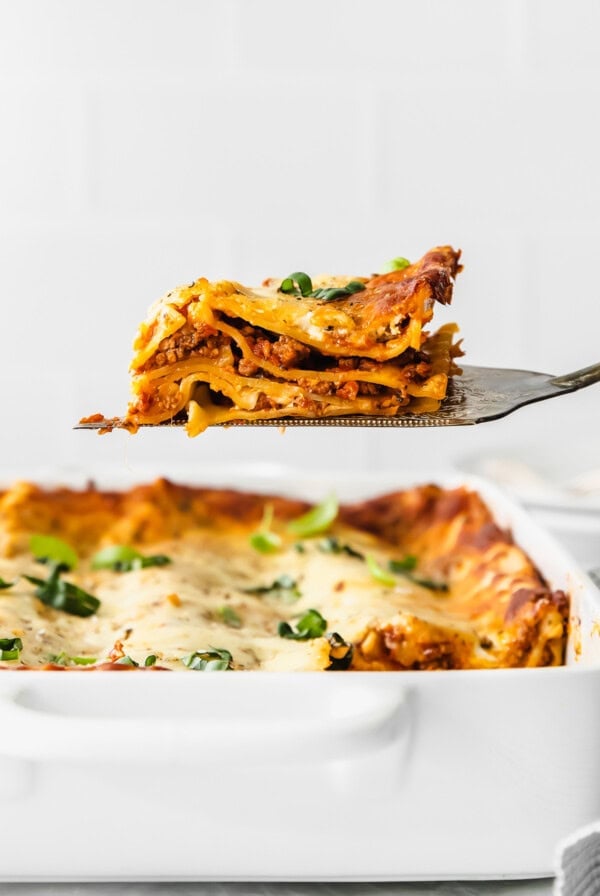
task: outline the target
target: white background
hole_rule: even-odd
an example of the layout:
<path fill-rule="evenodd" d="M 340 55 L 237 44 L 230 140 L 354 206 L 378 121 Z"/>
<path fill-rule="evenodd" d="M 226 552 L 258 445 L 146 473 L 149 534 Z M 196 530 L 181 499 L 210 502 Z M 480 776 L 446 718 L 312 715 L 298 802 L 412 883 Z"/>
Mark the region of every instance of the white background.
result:
<path fill-rule="evenodd" d="M 150 302 L 175 285 L 203 275 L 252 283 L 293 270 L 365 273 L 397 254 L 415 259 L 437 243 L 462 247 L 465 271 L 458 279 L 451 316 L 460 323 L 469 362 L 563 372 L 600 361 L 599 214 L 600 210 L 600 5 L 592 0 L 302 0 L 17 0 L 0 0 L 0 359 L 1 405 L 0 459 L 4 469 L 79 466 L 92 474 L 98 465 L 135 470 L 148 461 L 169 472 L 180 462 L 202 466 L 217 461 L 287 461 L 310 468 L 438 467 L 464 455 L 512 447 L 531 455 L 531 445 L 556 463 L 599 438 L 599 387 L 519 412 L 504 421 L 469 429 L 426 431 L 213 431 L 189 441 L 182 432 L 117 433 L 103 437 L 70 429 L 83 413 L 123 413 L 128 399 L 128 366 L 133 335 Z"/>

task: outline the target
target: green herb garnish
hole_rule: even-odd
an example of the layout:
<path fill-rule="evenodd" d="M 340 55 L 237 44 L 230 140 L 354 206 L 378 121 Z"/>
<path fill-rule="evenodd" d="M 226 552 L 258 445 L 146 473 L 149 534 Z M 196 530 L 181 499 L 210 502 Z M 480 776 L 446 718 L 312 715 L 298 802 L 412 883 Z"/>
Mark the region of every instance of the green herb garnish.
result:
<path fill-rule="evenodd" d="M 329 670 L 341 670 L 348 669 L 351 665 L 353 654 L 353 645 L 347 642 L 336 632 L 332 632 L 326 636 L 330 646 L 330 650 L 329 654 L 330 660 Z"/>
<path fill-rule="evenodd" d="M 407 555 L 400 560 L 392 560 L 388 562 L 388 569 L 383 568 L 375 559 L 372 555 L 367 555 L 366 559 L 369 570 L 375 579 L 388 587 L 393 587 L 398 583 L 394 575 L 399 575 L 420 586 L 437 591 L 448 591 L 448 584 L 417 576 L 413 572 L 417 565 L 417 558 L 413 555 Z"/>
<path fill-rule="evenodd" d="M 310 277 L 304 272 L 296 272 L 291 274 L 282 281 L 278 291 L 286 294 L 299 295 L 305 297 L 310 295 L 312 291 L 312 282 Z"/>
<path fill-rule="evenodd" d="M 23 648 L 23 644 L 20 638 L 16 637 L 11 639 L 0 639 L 0 660 L 15 660 L 19 658 L 20 652 Z"/>
<path fill-rule="evenodd" d="M 91 558 L 91 565 L 93 569 L 110 569 L 117 572 L 124 572 L 157 566 L 158 567 L 171 563 L 171 559 L 164 555 L 155 555 L 145 556 L 135 549 L 125 545 L 114 545 L 101 550 Z"/>
<path fill-rule="evenodd" d="M 31 552 L 38 562 L 46 563 L 63 566 L 67 569 L 73 569 L 77 566 L 78 560 L 78 555 L 72 547 L 62 540 L 54 536 L 35 534 L 30 537 L 29 545 Z"/>
<path fill-rule="evenodd" d="M 181 662 L 190 669 L 198 671 L 224 671 L 232 669 L 232 655 L 227 649 L 211 648 L 205 651 L 196 651 L 186 656 L 181 658 Z"/>
<path fill-rule="evenodd" d="M 282 574 L 269 585 L 262 586 L 258 586 L 251 588 L 242 589 L 245 593 L 254 594 L 271 594 L 275 597 L 281 598 L 288 603 L 294 602 L 302 596 L 296 581 L 289 574 Z"/>
<path fill-rule="evenodd" d="M 8 582 L 4 580 L 0 577 L 0 590 L 8 589 L 12 587 L 16 584 L 17 580 L 15 580 L 12 582 Z"/>
<path fill-rule="evenodd" d="M 320 288 L 313 291 L 310 295 L 324 301 L 329 301 L 348 296 L 360 291 L 365 290 L 365 285 L 359 281 L 351 281 L 343 287 Z"/>
<path fill-rule="evenodd" d="M 293 534 L 302 538 L 309 537 L 323 533 L 330 527 L 337 517 L 339 508 L 337 497 L 332 493 L 320 503 L 316 505 L 304 514 L 288 523 L 287 528 Z"/>
<path fill-rule="evenodd" d="M 365 289 L 365 285 L 362 282 L 354 280 L 341 287 L 318 288 L 313 290 L 311 278 L 305 272 L 295 272 L 283 280 L 278 291 L 286 294 L 295 295 L 299 297 L 312 297 L 317 298 L 323 301 L 329 301 L 348 296 Z"/>
<path fill-rule="evenodd" d="M 409 580 L 416 584 L 434 591 L 448 591 L 448 584 L 427 578 L 423 578 L 413 573 L 417 565 L 417 558 L 413 555 L 408 555 L 401 560 L 390 560 L 388 566 L 391 572 L 402 575 Z"/>
<path fill-rule="evenodd" d="M 319 550 L 325 553 L 336 554 L 340 554 L 344 553 L 357 559 L 364 560 L 365 556 L 361 553 L 357 551 L 350 545 L 345 543 L 341 543 L 337 536 L 329 536 L 319 542 L 318 545 Z"/>
<path fill-rule="evenodd" d="M 242 621 L 240 617 L 234 609 L 227 605 L 225 605 L 218 608 L 217 613 L 223 623 L 230 627 L 238 629 L 242 627 Z"/>
<path fill-rule="evenodd" d="M 49 661 L 57 665 L 66 666 L 73 665 L 84 666 L 93 664 L 98 661 L 96 657 L 70 656 L 63 652 L 59 653 L 61 654 L 51 656 Z"/>
<path fill-rule="evenodd" d="M 402 270 L 410 266 L 411 262 L 407 259 L 403 257 L 396 257 L 382 265 L 381 269 L 381 273 L 385 273 Z"/>
<path fill-rule="evenodd" d="M 156 655 L 148 655 L 145 660 L 144 662 L 144 666 L 146 667 L 150 667 L 155 665 L 157 661 L 157 659 Z"/>
<path fill-rule="evenodd" d="M 46 605 L 69 614 L 84 617 L 92 616 L 100 606 L 100 601 L 79 587 L 60 578 L 61 573 L 65 571 L 65 566 L 61 564 L 54 564 L 48 579 L 44 580 L 36 577 L 26 575 L 23 577 L 36 586 L 35 596 Z"/>
<path fill-rule="evenodd" d="M 295 631 L 288 622 L 283 621 L 278 624 L 278 633 L 280 637 L 288 639 L 302 641 L 321 637 L 324 633 L 328 623 L 316 609 L 310 609 L 298 620 Z"/>
<path fill-rule="evenodd" d="M 396 578 L 384 569 L 376 560 L 373 555 L 367 554 L 365 559 L 369 570 L 374 579 L 387 587 L 394 587 L 397 583 Z"/>
<path fill-rule="evenodd" d="M 250 536 L 249 540 L 252 547 L 259 552 L 264 554 L 277 552 L 281 545 L 281 538 L 276 533 L 268 532 L 257 532 Z"/>
<path fill-rule="evenodd" d="M 403 573 L 413 571 L 417 565 L 417 557 L 413 555 L 407 555 L 400 560 L 391 560 L 388 565 L 391 572 L 398 573 Z"/>
<path fill-rule="evenodd" d="M 272 553 L 276 551 L 281 547 L 282 541 L 281 537 L 270 530 L 272 525 L 274 513 L 273 504 L 267 504 L 264 508 L 262 521 L 259 530 L 251 535 L 249 539 L 251 546 L 260 553 Z"/>
<path fill-rule="evenodd" d="M 114 661 L 114 665 L 122 665 L 134 667 L 139 667 L 139 663 L 137 662 L 129 656 L 126 655 Z"/>

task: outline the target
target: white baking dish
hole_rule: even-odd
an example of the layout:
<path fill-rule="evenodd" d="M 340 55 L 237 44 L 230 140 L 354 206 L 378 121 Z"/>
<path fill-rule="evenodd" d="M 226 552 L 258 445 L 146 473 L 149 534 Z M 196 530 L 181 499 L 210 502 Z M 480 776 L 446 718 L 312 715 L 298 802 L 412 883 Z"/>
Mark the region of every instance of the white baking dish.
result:
<path fill-rule="evenodd" d="M 554 588 L 567 588 L 573 597 L 573 620 L 567 667 L 549 669 L 395 673 L 237 673 L 228 675 L 5 672 L 0 677 L 0 787 L 5 811 L 0 813 L 0 880 L 399 880 L 544 876 L 552 873 L 556 843 L 576 828 L 600 818 L 600 606 L 597 589 L 550 537 L 538 529 L 525 513 L 482 480 L 429 476 L 444 486 L 465 483 L 478 489 L 502 525 L 511 526 L 518 542 L 530 553 Z M 319 497 L 334 484 L 341 499 L 352 499 L 411 484 L 389 477 L 362 477 L 344 481 L 263 470 L 259 474 L 205 471 L 203 482 Z"/>

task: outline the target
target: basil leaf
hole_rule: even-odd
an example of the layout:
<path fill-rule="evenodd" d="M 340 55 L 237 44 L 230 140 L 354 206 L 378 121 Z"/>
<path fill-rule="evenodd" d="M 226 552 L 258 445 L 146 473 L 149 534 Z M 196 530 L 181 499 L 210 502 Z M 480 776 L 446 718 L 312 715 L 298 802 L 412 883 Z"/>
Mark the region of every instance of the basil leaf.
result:
<path fill-rule="evenodd" d="M 394 587 L 397 583 L 396 578 L 379 565 L 375 558 L 370 554 L 366 554 L 366 560 L 367 566 L 371 574 L 374 579 L 387 587 Z"/>
<path fill-rule="evenodd" d="M 196 651 L 186 656 L 181 658 L 182 663 L 190 669 L 198 671 L 226 671 L 232 669 L 232 656 L 230 652 L 225 649 L 211 648 L 205 651 Z"/>
<path fill-rule="evenodd" d="M 411 581 L 420 586 L 435 591 L 446 592 L 450 589 L 447 583 L 442 582 L 426 578 L 422 578 L 411 574 L 406 574 L 406 576 Z"/>
<path fill-rule="evenodd" d="M 287 294 L 295 295 L 299 297 L 312 297 L 317 298 L 323 301 L 330 301 L 339 298 L 345 297 L 365 289 L 365 284 L 359 281 L 354 280 L 341 287 L 318 288 L 313 291 L 311 278 L 306 274 L 302 272 L 296 272 L 291 274 L 282 281 L 278 291 Z"/>
<path fill-rule="evenodd" d="M 412 572 L 417 567 L 417 558 L 413 555 L 408 555 L 401 560 L 391 560 L 388 565 L 390 570 L 395 573 L 402 575 L 410 581 L 416 584 L 431 590 L 445 592 L 449 590 L 447 584 L 442 582 L 420 577 Z"/>
<path fill-rule="evenodd" d="M 403 257 L 397 257 L 382 265 L 381 269 L 381 273 L 385 273 L 402 270 L 410 266 L 411 262 L 407 259 Z"/>
<path fill-rule="evenodd" d="M 91 665 L 98 661 L 96 657 L 69 656 L 64 652 L 50 657 L 49 661 L 57 665 L 65 666 L 74 665 L 84 666 L 87 665 Z"/>
<path fill-rule="evenodd" d="M 313 291 L 310 295 L 324 301 L 329 301 L 348 296 L 357 292 L 365 290 L 365 285 L 359 281 L 351 281 L 343 287 L 321 288 Z"/>
<path fill-rule="evenodd" d="M 124 572 L 156 566 L 163 566 L 171 563 L 171 559 L 164 555 L 155 555 L 145 556 L 135 549 L 125 545 L 115 545 L 102 549 L 91 558 L 91 565 L 93 569 L 109 569 L 119 572 Z"/>
<path fill-rule="evenodd" d="M 145 660 L 144 662 L 144 666 L 146 667 L 150 667 L 155 665 L 157 661 L 157 659 L 156 655 L 148 655 Z"/>
<path fill-rule="evenodd" d="M 324 553 L 337 554 L 344 553 L 351 557 L 362 560 L 366 557 L 361 553 L 355 550 L 351 545 L 347 544 L 341 543 L 337 536 L 329 536 L 318 543 L 318 549 Z"/>
<path fill-rule="evenodd" d="M 287 574 L 282 574 L 269 585 L 243 589 L 244 593 L 255 594 L 271 594 L 275 597 L 281 598 L 288 603 L 294 602 L 302 596 L 295 580 Z"/>
<path fill-rule="evenodd" d="M 282 541 L 280 536 L 275 533 L 269 532 L 259 532 L 251 535 L 249 540 L 252 547 L 257 551 L 264 554 L 276 552 L 281 546 Z"/>
<path fill-rule="evenodd" d="M 0 660 L 4 660 L 6 661 L 19 659 L 20 652 L 23 648 L 23 644 L 21 638 L 17 637 L 10 639 L 8 638 L 4 639 L 0 639 Z"/>
<path fill-rule="evenodd" d="M 130 656 L 126 655 L 114 661 L 114 664 L 119 665 L 124 665 L 134 667 L 139 667 L 139 663 L 133 660 Z"/>
<path fill-rule="evenodd" d="M 242 620 L 234 609 L 228 605 L 224 605 L 217 610 L 218 615 L 223 623 L 233 628 L 239 629 L 242 625 Z"/>
<path fill-rule="evenodd" d="M 96 613 L 100 606 L 100 601 L 96 598 L 77 586 L 61 579 L 60 575 L 64 567 L 60 564 L 54 566 L 47 580 L 43 580 L 32 576 L 24 575 L 25 579 L 36 586 L 35 596 L 46 605 L 69 614 L 81 617 L 87 617 Z"/>
<path fill-rule="evenodd" d="M 337 632 L 333 632 L 327 635 L 327 639 L 330 645 L 330 650 L 329 654 L 330 660 L 330 664 L 327 670 L 344 670 L 349 668 L 351 664 L 353 656 L 353 645 L 345 641 Z"/>
<path fill-rule="evenodd" d="M 417 556 L 409 554 L 400 560 L 391 560 L 388 565 L 391 572 L 398 573 L 403 573 L 407 571 L 413 571 L 417 565 Z"/>
<path fill-rule="evenodd" d="M 312 282 L 310 277 L 304 272 L 294 272 L 282 281 L 278 291 L 287 294 L 291 294 L 306 297 L 312 292 Z"/>
<path fill-rule="evenodd" d="M 304 544 L 301 542 L 296 542 L 294 545 L 294 549 L 297 553 L 304 554 L 306 551 Z"/>
<path fill-rule="evenodd" d="M 18 580 L 14 580 L 13 582 L 7 582 L 0 577 L 0 590 L 8 589 L 14 586 Z"/>
<path fill-rule="evenodd" d="M 310 609 L 298 620 L 295 631 L 288 622 L 283 621 L 278 624 L 278 633 L 280 637 L 288 639 L 302 641 L 321 637 L 324 633 L 327 626 L 327 622 L 317 610 Z"/>
<path fill-rule="evenodd" d="M 310 510 L 296 519 L 289 522 L 287 526 L 288 530 L 293 534 L 303 538 L 312 536 L 323 533 L 330 527 L 337 517 L 339 508 L 337 497 L 332 493 L 320 503 L 316 505 Z"/>
<path fill-rule="evenodd" d="M 55 565 L 61 565 L 68 569 L 73 569 L 77 566 L 78 560 L 78 555 L 72 547 L 62 540 L 56 537 L 49 535 L 34 534 L 30 538 L 29 544 L 30 550 L 38 562 L 49 563 Z"/>
<path fill-rule="evenodd" d="M 259 531 L 251 535 L 249 539 L 251 546 L 260 553 L 271 553 L 275 552 L 281 547 L 282 541 L 280 536 L 270 531 L 273 519 L 273 508 L 272 504 L 266 504 L 263 513 L 263 517 Z"/>

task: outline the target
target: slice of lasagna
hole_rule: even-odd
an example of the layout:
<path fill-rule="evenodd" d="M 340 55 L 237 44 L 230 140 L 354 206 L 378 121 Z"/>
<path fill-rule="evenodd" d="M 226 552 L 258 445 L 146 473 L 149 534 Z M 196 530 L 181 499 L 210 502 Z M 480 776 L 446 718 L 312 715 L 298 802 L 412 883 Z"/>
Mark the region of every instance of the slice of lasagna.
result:
<path fill-rule="evenodd" d="M 203 278 L 169 293 L 152 306 L 146 321 L 140 326 L 134 345 L 132 390 L 134 397 L 122 424 L 133 430 L 138 426 L 185 418 L 189 436 L 196 436 L 210 425 L 273 418 L 361 415 L 387 416 L 435 411 L 446 394 L 449 377 L 459 372 L 454 359 L 462 353 L 455 342 L 456 326 L 449 323 L 431 334 L 426 328 L 433 316 L 435 303 L 449 304 L 461 254 L 447 246 L 430 250 L 420 261 L 371 277 L 321 277 L 314 281 L 300 272 L 282 280 L 268 280 L 259 288 L 248 288 L 231 281 L 212 283 Z"/>
<path fill-rule="evenodd" d="M 51 490 L 20 482 L 0 497 L 0 668 L 211 671 L 238 670 L 425 670 L 547 666 L 564 663 L 569 607 L 567 595 L 551 589 L 508 531 L 500 529 L 478 494 L 466 488 L 445 489 L 429 484 L 340 508 L 332 495 L 315 507 L 285 497 L 186 487 L 161 480 L 123 492 Z"/>

